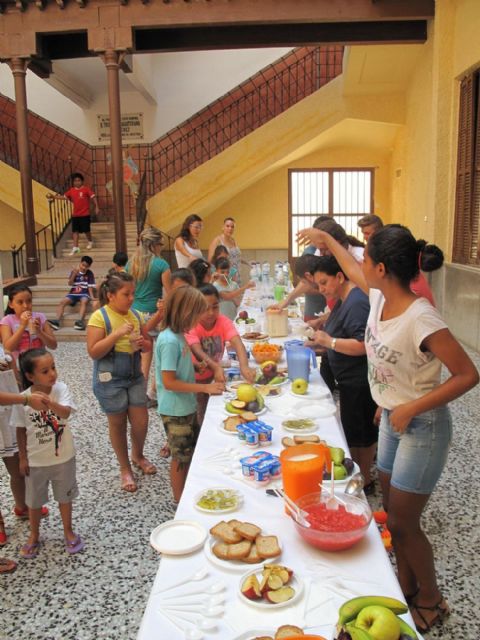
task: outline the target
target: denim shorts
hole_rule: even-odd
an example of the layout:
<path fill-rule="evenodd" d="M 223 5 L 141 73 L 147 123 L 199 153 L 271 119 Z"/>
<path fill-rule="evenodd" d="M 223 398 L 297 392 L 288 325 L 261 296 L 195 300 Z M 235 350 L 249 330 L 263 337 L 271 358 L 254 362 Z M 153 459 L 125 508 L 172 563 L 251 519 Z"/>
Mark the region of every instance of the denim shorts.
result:
<path fill-rule="evenodd" d="M 80 301 L 84 299 L 90 300 L 90 296 L 87 294 L 67 294 L 66 297 L 70 302 L 70 306 L 74 306 Z"/>
<path fill-rule="evenodd" d="M 391 485 L 400 490 L 412 493 L 427 495 L 431 493 L 439 479 L 445 465 L 452 436 L 452 427 L 450 411 L 447 406 L 442 406 L 416 416 L 410 423 L 404 433 L 399 433 L 393 430 L 389 418 L 391 411 L 383 409 L 378 444 L 377 465 L 379 470 L 391 476 Z"/>
<path fill-rule="evenodd" d="M 133 354 L 118 352 L 112 352 L 102 359 L 94 361 L 93 382 L 93 390 L 103 412 L 107 414 L 116 414 L 126 412 L 129 406 L 147 406 L 146 383 L 141 371 L 139 351 Z"/>

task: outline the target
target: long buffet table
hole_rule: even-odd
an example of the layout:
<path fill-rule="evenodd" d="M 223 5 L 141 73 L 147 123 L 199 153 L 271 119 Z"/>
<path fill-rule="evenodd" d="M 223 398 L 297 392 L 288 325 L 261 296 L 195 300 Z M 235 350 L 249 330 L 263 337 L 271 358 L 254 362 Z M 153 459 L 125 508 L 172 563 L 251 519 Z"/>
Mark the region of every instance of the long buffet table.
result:
<path fill-rule="evenodd" d="M 304 582 L 303 595 L 297 603 L 275 611 L 255 608 L 240 601 L 238 592 L 241 576 L 250 570 L 250 565 L 245 565 L 242 571 L 234 571 L 229 567 L 220 567 L 208 559 L 203 548 L 186 556 L 162 556 L 141 625 L 137 640 L 177 639 L 186 637 L 161 611 L 165 590 L 204 567 L 208 567 L 209 577 L 171 592 L 176 594 L 202 589 L 206 591 L 211 584 L 220 580 L 225 583 L 225 613 L 216 619 L 217 630 L 204 632 L 206 638 L 224 640 L 249 639 L 262 632 L 272 634 L 280 624 L 293 624 L 332 640 L 339 606 L 351 597 L 372 594 L 396 597 L 403 600 L 403 596 L 373 519 L 365 538 L 353 548 L 339 552 L 324 552 L 307 545 L 298 535 L 289 517 L 285 514 L 282 500 L 268 495 L 265 487 L 259 488 L 235 475 L 226 475 L 223 469 L 209 467 L 204 460 L 232 445 L 244 450 L 246 456 L 252 450 L 240 443 L 236 437 L 221 433 L 219 426 L 226 416 L 224 409 L 225 400 L 221 397 L 211 397 L 184 491 L 175 516 L 178 520 L 193 520 L 203 525 L 207 531 L 222 519 L 228 520 L 233 518 L 254 523 L 262 528 L 263 533 L 277 535 L 282 545 L 282 554 L 278 562 L 291 568 Z M 199 512 L 194 505 L 194 497 L 202 488 L 225 487 L 241 491 L 245 499 L 238 510 L 223 516 Z M 267 399 L 268 411 L 260 418 L 274 427 L 273 443 L 269 450 L 278 455 L 282 449 L 281 438 L 288 434 L 281 425 L 289 409 L 300 402 L 308 403 L 308 399 L 297 399 L 288 393 L 289 383 L 277 399 Z M 330 444 L 347 448 L 342 428 L 335 414 L 319 420 L 318 434 Z M 333 402 L 318 372 L 313 370 L 309 387 L 309 397 L 327 396 L 327 402 Z M 273 339 L 280 344 L 285 340 Z"/>

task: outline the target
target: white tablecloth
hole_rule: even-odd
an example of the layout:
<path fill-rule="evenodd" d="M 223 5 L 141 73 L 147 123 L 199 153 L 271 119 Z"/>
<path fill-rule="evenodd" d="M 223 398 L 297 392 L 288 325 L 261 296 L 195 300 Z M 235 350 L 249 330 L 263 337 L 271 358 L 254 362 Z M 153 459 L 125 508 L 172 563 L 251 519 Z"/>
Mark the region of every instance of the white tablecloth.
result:
<path fill-rule="evenodd" d="M 281 499 L 268 496 L 264 488 L 256 488 L 248 483 L 208 467 L 202 461 L 228 446 L 242 447 L 235 436 L 223 435 L 217 427 L 225 417 L 224 400 L 220 397 L 211 397 L 184 491 L 175 518 L 199 521 L 207 530 L 223 518 L 217 515 L 203 514 L 194 508 L 194 496 L 203 488 L 223 486 L 243 491 L 244 502 L 240 509 L 224 516 L 226 520 L 234 518 L 255 523 L 266 533 L 278 535 L 283 548 L 280 563 L 291 567 L 305 582 L 304 595 L 298 607 L 291 611 L 287 607 L 276 612 L 260 611 L 239 601 L 238 588 L 242 573 L 223 570 L 209 561 L 202 549 L 190 555 L 181 557 L 162 557 L 138 635 L 139 640 L 177 639 L 185 636 L 161 612 L 162 595 L 160 591 L 191 575 L 198 569 L 207 565 L 210 573 L 208 580 L 191 584 L 191 591 L 218 579 L 224 580 L 227 586 L 226 614 L 218 620 L 217 632 L 206 632 L 204 637 L 222 640 L 233 640 L 249 630 L 266 629 L 273 631 L 281 624 L 295 624 L 308 627 L 309 632 L 322 634 L 329 640 L 334 637 L 334 626 L 339 605 L 351 597 L 370 594 L 385 595 L 404 599 L 373 519 L 365 538 L 352 549 L 334 553 L 323 552 L 308 545 L 298 536 L 290 519 L 286 516 Z M 273 445 L 268 450 L 278 455 L 281 450 L 281 437 L 289 434 L 280 426 L 284 416 L 285 391 L 279 399 L 267 400 L 269 411 L 260 418 L 274 427 Z M 330 444 L 346 448 L 343 431 L 335 415 L 321 420 L 318 434 Z M 315 394 L 315 389 L 324 392 L 325 387 L 317 369 L 311 377 L 309 391 Z M 305 606 L 306 601 L 310 606 L 322 604 L 309 612 Z M 244 446 L 246 456 L 252 450 Z M 281 410 L 276 410 L 276 403 L 283 406 Z M 292 404 L 299 401 L 291 397 Z M 249 569 L 249 565 L 245 565 L 245 574 Z"/>

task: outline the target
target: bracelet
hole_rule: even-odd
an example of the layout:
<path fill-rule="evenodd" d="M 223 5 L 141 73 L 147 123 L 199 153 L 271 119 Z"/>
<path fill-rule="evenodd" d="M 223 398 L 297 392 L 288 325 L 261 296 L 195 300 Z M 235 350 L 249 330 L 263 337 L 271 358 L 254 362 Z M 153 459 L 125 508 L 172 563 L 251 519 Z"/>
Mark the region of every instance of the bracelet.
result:
<path fill-rule="evenodd" d="M 336 346 L 337 338 L 333 338 L 331 344 L 331 348 L 334 352 L 336 348 Z"/>
<path fill-rule="evenodd" d="M 24 395 L 24 399 L 23 406 L 29 406 L 29 402 L 28 397 L 27 395 Z"/>

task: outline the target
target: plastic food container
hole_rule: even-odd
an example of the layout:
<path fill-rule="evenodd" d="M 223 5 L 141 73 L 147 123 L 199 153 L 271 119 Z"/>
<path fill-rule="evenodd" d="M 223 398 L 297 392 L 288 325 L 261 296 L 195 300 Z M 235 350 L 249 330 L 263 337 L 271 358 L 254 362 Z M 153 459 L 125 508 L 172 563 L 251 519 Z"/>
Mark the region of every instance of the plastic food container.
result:
<path fill-rule="evenodd" d="M 265 331 L 272 337 L 283 337 L 288 335 L 288 310 L 284 310 L 280 311 L 267 309 L 265 316 Z"/>

